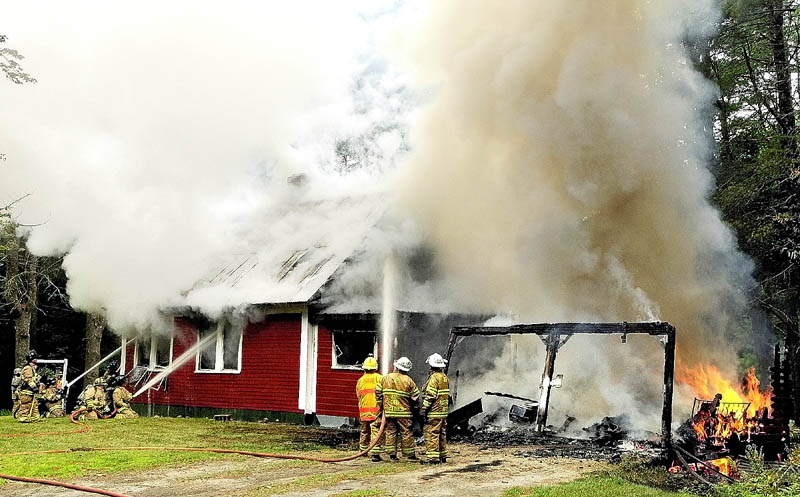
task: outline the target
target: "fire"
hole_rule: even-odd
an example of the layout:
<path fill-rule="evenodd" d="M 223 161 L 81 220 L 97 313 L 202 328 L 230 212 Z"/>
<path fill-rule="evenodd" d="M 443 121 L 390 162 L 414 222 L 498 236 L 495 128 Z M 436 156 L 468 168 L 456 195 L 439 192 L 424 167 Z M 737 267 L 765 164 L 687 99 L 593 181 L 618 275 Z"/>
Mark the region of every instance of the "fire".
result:
<path fill-rule="evenodd" d="M 707 364 L 691 370 L 683 370 L 682 381 L 694 388 L 697 396 L 705 401 L 701 403 L 692 420 L 692 426 L 699 441 L 711 441 L 718 445 L 724 445 L 734 434 L 749 439 L 751 434 L 759 430 L 759 419 L 771 405 L 772 387 L 762 390 L 754 368 L 749 368 L 737 388 L 726 380 L 717 368 Z"/>
<path fill-rule="evenodd" d="M 753 417 L 764 409 L 771 407 L 772 388 L 761 391 L 760 384 L 754 368 L 749 368 L 739 385 L 735 388 L 714 365 L 702 365 L 692 369 L 685 368 L 680 376 L 680 381 L 691 386 L 695 390 L 697 398 L 712 399 L 718 393 L 722 395 L 722 403 L 749 403 L 750 405 L 747 411 L 748 416 Z"/>
<path fill-rule="evenodd" d="M 717 458 L 706 463 L 710 465 L 717 471 L 727 476 L 731 476 L 732 477 L 738 474 L 736 463 L 729 457 Z M 695 471 L 701 471 L 707 474 L 711 473 L 706 466 L 698 464 L 692 463 L 688 465 L 690 470 Z M 677 473 L 681 472 L 683 468 L 676 463 L 668 469 L 672 473 Z"/>

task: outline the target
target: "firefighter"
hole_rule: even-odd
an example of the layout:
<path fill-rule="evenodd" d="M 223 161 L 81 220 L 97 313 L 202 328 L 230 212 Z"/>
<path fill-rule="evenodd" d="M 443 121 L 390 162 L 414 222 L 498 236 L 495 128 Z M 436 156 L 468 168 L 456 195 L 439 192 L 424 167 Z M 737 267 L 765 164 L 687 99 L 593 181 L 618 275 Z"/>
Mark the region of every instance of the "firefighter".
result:
<path fill-rule="evenodd" d="M 375 394 L 376 386 L 381 380 L 382 376 L 377 372 L 378 366 L 377 360 L 370 354 L 364 361 L 362 365 L 364 373 L 359 379 L 356 385 L 356 391 L 359 407 L 359 416 L 361 427 L 359 446 L 361 451 L 365 450 L 378 435 L 380 423 L 375 421 L 380 418 L 380 411 Z M 380 454 L 384 442 L 380 439 L 370 451 L 373 462 L 381 462 Z"/>
<path fill-rule="evenodd" d="M 17 405 L 16 410 L 11 414 L 19 421 L 24 423 L 29 422 L 34 422 L 40 419 L 38 408 L 40 391 L 40 378 L 37 372 L 37 363 L 38 355 L 35 350 L 31 350 L 25 355 L 26 363 L 20 372 L 20 382 L 17 388 Z"/>
<path fill-rule="evenodd" d="M 426 362 L 430 367 L 430 374 L 422 390 L 423 399 L 420 413 L 424 420 L 424 435 L 427 460 L 421 463 L 437 464 L 446 462 L 447 457 L 446 444 L 446 421 L 449 404 L 449 381 L 443 370 L 447 363 L 437 352 L 427 358 Z"/>
<path fill-rule="evenodd" d="M 87 386 L 79 397 L 79 409 L 85 409 L 86 411 L 80 414 L 78 419 L 83 420 L 95 420 L 99 418 L 99 414 L 105 410 L 106 406 L 106 395 L 105 390 L 106 386 L 105 379 L 101 377 L 94 381 L 93 384 Z"/>
<path fill-rule="evenodd" d="M 402 357 L 393 362 L 394 371 L 383 377 L 377 385 L 375 390 L 377 403 L 386 419 L 385 438 L 385 448 L 393 461 L 398 459 L 396 454 L 399 444 L 402 455 L 412 460 L 418 459 L 414 452 L 414 440 L 412 430 L 412 420 L 411 403 L 417 401 L 420 393 L 415 383 L 407 373 L 412 369 L 412 362 L 406 357 Z"/>
<path fill-rule="evenodd" d="M 112 397 L 112 407 L 116 412 L 115 417 L 124 419 L 137 418 L 140 416 L 130 407 L 130 400 L 133 398 L 131 392 L 123 386 L 124 380 L 124 376 L 120 375 L 113 375 L 109 380 L 108 386 Z"/>
<path fill-rule="evenodd" d="M 54 376 L 43 376 L 42 381 L 45 388 L 40 401 L 44 412 L 42 413 L 44 417 L 52 418 L 65 416 L 62 400 L 64 396 L 64 392 L 61 383 L 61 379 Z"/>
<path fill-rule="evenodd" d="M 15 368 L 13 373 L 11 385 L 12 407 L 12 414 L 16 414 L 19 403 L 19 396 L 17 390 L 22 382 L 21 372 L 21 368 Z"/>

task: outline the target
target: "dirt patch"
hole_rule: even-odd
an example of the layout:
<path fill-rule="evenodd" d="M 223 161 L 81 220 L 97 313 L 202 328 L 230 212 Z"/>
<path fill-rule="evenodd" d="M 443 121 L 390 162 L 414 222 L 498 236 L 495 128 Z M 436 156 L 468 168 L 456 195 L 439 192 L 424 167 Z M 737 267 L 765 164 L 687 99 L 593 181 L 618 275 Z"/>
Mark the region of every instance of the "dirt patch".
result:
<path fill-rule="evenodd" d="M 499 495 L 510 487 L 554 483 L 571 480 L 606 467 L 606 463 L 582 459 L 521 457 L 518 453 L 522 447 L 512 449 L 480 448 L 470 444 L 461 443 L 451 446 L 451 459 L 446 465 L 424 466 L 411 462 L 393 462 L 374 463 L 367 459 L 334 464 L 235 457 L 230 459 L 207 461 L 186 466 L 108 475 L 88 475 L 72 482 L 119 492 L 138 497 L 209 497 L 223 495 L 234 497 L 263 497 L 274 495 L 293 497 L 320 497 L 359 491 L 401 497 L 431 494 L 444 496 Z M 23 497 L 33 493 L 41 497 L 83 496 L 87 494 L 57 488 L 7 482 L 2 488 L 2 496 Z M 525 447 L 532 452 L 536 447 Z"/>

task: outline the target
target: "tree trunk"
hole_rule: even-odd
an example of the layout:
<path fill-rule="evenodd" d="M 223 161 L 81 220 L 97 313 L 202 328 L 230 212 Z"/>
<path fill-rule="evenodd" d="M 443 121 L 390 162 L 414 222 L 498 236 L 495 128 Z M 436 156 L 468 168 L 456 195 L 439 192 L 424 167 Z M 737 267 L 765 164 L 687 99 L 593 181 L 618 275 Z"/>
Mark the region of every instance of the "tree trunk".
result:
<path fill-rule="evenodd" d="M 30 349 L 30 335 L 35 319 L 35 313 L 37 308 L 38 284 L 37 278 L 38 274 L 38 257 L 28 254 L 24 273 L 20 274 L 17 267 L 16 279 L 19 283 L 19 292 L 15 306 L 19 314 L 15 322 L 15 363 L 18 368 L 24 365 L 26 355 Z M 17 260 L 20 252 L 18 239 L 15 243 Z"/>
<path fill-rule="evenodd" d="M 86 338 L 85 369 L 89 368 L 96 364 L 101 358 L 101 339 L 106 324 L 105 320 L 102 316 L 95 314 L 86 314 Z M 99 368 L 88 373 L 85 378 L 84 385 L 89 385 L 99 376 Z"/>
<path fill-rule="evenodd" d="M 797 157 L 796 130 L 796 122 L 792 94 L 791 74 L 784 30 L 785 7 L 784 0 L 772 0 L 769 13 L 770 35 L 770 41 L 776 78 L 775 87 L 777 97 L 778 125 L 781 131 L 784 148 L 788 152 L 792 168 Z"/>
<path fill-rule="evenodd" d="M 796 291 L 794 293 L 795 298 L 791 299 L 787 310 L 790 317 L 790 325 L 786 333 L 786 343 L 787 353 L 790 363 L 791 380 L 793 385 L 793 390 L 792 394 L 794 402 L 794 406 L 795 420 L 800 419 L 800 304 L 798 304 L 798 298 L 800 298 L 800 292 Z"/>

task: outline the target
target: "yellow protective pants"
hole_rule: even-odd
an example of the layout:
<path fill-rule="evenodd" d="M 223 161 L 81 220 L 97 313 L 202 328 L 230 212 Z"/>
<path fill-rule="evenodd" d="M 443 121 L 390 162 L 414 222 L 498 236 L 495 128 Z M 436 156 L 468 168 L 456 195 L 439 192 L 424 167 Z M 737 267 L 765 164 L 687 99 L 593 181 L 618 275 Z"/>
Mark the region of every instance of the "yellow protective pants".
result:
<path fill-rule="evenodd" d="M 425 423 L 424 428 L 424 436 L 426 448 L 426 455 L 429 460 L 447 458 L 446 437 L 446 418 L 428 418 Z"/>
<path fill-rule="evenodd" d="M 413 456 L 415 443 L 412 431 L 412 420 L 409 418 L 390 418 L 386 417 L 385 442 L 385 448 L 387 453 L 391 456 L 396 455 L 398 447 L 401 451 L 402 455 L 407 456 Z"/>
<path fill-rule="evenodd" d="M 25 423 L 38 421 L 40 420 L 40 416 L 38 408 L 38 395 L 32 395 L 20 394 L 18 399 L 19 403 L 13 416 L 20 422 Z"/>

